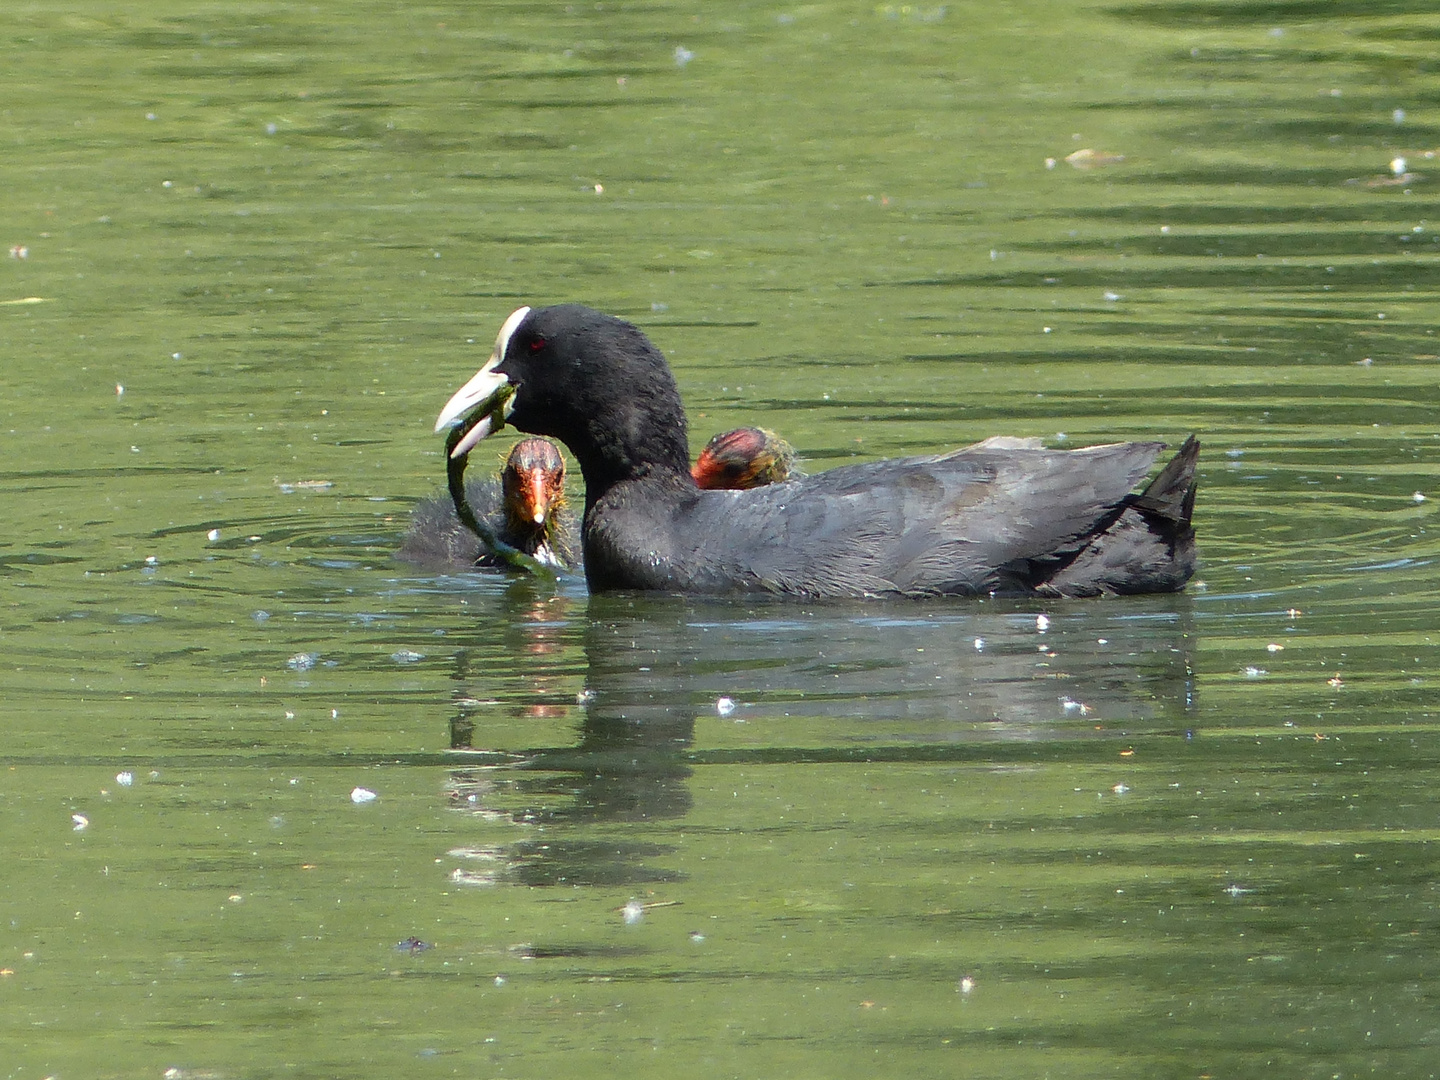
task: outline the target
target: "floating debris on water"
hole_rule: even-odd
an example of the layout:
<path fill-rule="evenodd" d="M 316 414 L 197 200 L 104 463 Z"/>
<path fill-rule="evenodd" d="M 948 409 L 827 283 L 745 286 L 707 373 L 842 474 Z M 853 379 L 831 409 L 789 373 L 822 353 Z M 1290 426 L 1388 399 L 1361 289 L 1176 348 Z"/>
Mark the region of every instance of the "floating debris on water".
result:
<path fill-rule="evenodd" d="M 485 872 L 469 871 L 462 868 L 457 868 L 450 874 L 450 880 L 458 885 L 473 887 L 488 887 L 497 884 L 497 876 L 492 872 Z"/>
<path fill-rule="evenodd" d="M 309 671 L 315 666 L 319 658 L 318 653 L 301 653 L 294 655 L 287 660 L 286 666 L 292 670 L 299 672 Z"/>
<path fill-rule="evenodd" d="M 370 803 L 378 799 L 378 794 L 372 790 L 358 786 L 353 788 L 350 794 L 351 801 L 357 805 Z"/>
<path fill-rule="evenodd" d="M 299 491 L 324 491 L 334 487 L 334 483 L 327 480 L 306 480 L 291 482 L 277 481 L 276 483 L 281 492 L 287 494 Z"/>
<path fill-rule="evenodd" d="M 82 831 L 87 828 L 90 822 L 87 816 L 79 813 L 75 813 L 71 815 L 73 831 Z"/>
<path fill-rule="evenodd" d="M 129 787 L 133 785 L 134 781 L 134 773 L 128 770 L 117 773 L 115 779 L 117 784 L 123 787 Z"/>
<path fill-rule="evenodd" d="M 644 902 L 633 899 L 626 904 L 615 910 L 622 915 L 627 925 L 632 925 L 641 921 L 646 913 L 654 909 L 680 906 L 681 901 L 671 900 Z"/>
<path fill-rule="evenodd" d="M 1389 161 L 1389 173 L 1378 176 L 1373 176 L 1362 181 L 1354 178 L 1346 180 L 1347 184 L 1355 184 L 1363 182 L 1365 186 L 1373 188 L 1402 186 L 1423 179 L 1423 174 L 1408 171 L 1408 163 L 1406 157 L 1398 156 Z"/>
<path fill-rule="evenodd" d="M 882 17 L 893 20 L 906 20 L 923 23 L 934 23 L 943 20 L 948 12 L 948 5 L 941 4 L 931 8 L 925 8 L 915 4 L 906 3 L 902 4 L 885 4 L 876 8 L 876 13 Z"/>
<path fill-rule="evenodd" d="M 1036 627 L 1037 631 L 1043 633 L 1047 631 L 1050 625 L 1050 619 L 1046 614 L 1041 614 L 1036 616 Z"/>
<path fill-rule="evenodd" d="M 415 936 L 411 936 L 395 944 L 394 951 L 406 954 L 413 955 L 433 949 L 433 945 L 422 940 Z"/>
<path fill-rule="evenodd" d="M 736 708 L 736 704 L 733 699 L 727 696 L 722 696 L 716 702 L 715 706 L 718 715 L 722 717 L 728 716 L 734 712 Z"/>
<path fill-rule="evenodd" d="M 1125 155 L 1101 151 L 1090 148 L 1082 148 L 1066 156 L 1064 160 L 1075 169 L 1085 170 L 1109 166 L 1121 163 L 1125 160 Z"/>

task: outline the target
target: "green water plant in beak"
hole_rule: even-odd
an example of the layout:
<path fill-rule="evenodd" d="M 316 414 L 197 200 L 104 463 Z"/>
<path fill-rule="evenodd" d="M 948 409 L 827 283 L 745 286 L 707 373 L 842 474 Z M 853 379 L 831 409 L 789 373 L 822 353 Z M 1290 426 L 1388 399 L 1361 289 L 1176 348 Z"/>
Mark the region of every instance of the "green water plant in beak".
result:
<path fill-rule="evenodd" d="M 504 383 L 453 418 L 446 440 L 447 484 L 459 520 L 479 538 L 489 551 L 515 568 L 525 570 L 547 581 L 556 580 L 556 569 L 505 542 L 475 514 L 466 497 L 464 479 L 471 449 L 486 437 L 503 428 L 515 387 Z"/>

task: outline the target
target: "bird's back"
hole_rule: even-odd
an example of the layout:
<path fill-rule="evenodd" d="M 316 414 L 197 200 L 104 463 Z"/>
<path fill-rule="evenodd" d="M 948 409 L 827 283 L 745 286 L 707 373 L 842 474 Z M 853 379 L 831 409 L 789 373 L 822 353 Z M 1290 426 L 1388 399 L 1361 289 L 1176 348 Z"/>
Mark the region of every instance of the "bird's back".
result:
<path fill-rule="evenodd" d="M 682 591 L 768 591 L 818 596 L 969 594 L 1034 590 L 1047 574 L 1085 548 L 1097 530 L 1104 530 L 1164 446 L 1160 443 L 1122 443 L 1071 451 L 1049 451 L 1011 440 L 996 440 L 937 456 L 896 459 L 838 468 L 786 483 L 747 491 L 695 491 L 675 478 L 659 475 L 615 486 L 596 504 L 585 534 L 587 569 L 593 587 L 661 588 Z"/>

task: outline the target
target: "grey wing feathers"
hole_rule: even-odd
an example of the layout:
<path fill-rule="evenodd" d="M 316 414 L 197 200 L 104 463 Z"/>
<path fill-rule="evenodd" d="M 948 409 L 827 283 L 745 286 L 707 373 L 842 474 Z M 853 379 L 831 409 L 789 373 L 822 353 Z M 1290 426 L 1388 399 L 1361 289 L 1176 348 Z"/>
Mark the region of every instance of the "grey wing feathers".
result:
<path fill-rule="evenodd" d="M 1134 489 L 1164 445 L 1160 443 L 1113 444 L 1074 451 L 1050 451 L 1006 441 L 985 443 L 933 457 L 898 459 L 836 469 L 794 481 L 745 492 L 704 492 L 675 525 L 697 545 L 696 586 L 713 571 L 718 582 L 745 579 L 761 589 L 814 595 L 973 593 L 1027 585 L 1036 571 L 1031 563 L 1052 563 L 1077 550 L 1087 536 Z M 743 501 L 743 516 L 734 512 Z"/>

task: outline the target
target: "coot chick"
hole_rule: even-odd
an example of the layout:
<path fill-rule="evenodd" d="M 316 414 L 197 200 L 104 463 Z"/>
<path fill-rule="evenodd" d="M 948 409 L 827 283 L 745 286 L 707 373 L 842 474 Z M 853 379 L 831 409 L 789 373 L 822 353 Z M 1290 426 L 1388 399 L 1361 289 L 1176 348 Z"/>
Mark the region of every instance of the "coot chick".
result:
<path fill-rule="evenodd" d="M 466 459 L 449 458 L 451 496 L 434 496 L 417 504 L 397 557 L 423 565 L 502 567 L 508 565 L 532 569 L 499 546 L 504 544 L 550 568 L 561 569 L 576 563 L 570 516 L 564 509 L 565 463 L 557 448 L 545 439 L 529 437 L 514 445 L 501 470 L 498 487 L 494 479 L 462 481 Z M 715 435 L 692 470 L 699 486 L 709 488 L 746 488 L 784 481 L 794 468 L 794 450 L 776 434 L 760 428 L 743 428 Z M 495 549 L 464 521 L 466 515 L 488 528 L 498 542 Z M 457 488 L 465 494 L 458 500 L 452 495 Z"/>
<path fill-rule="evenodd" d="M 763 591 L 817 598 L 1021 593 L 1068 596 L 1176 591 L 1194 570 L 1193 504 L 1198 443 L 1192 437 L 1149 487 L 1134 493 L 1165 444 L 1137 441 L 1058 452 L 1003 439 L 942 454 L 852 465 L 749 491 L 702 491 L 690 473 L 684 408 L 663 354 L 635 326 L 579 305 L 513 312 L 501 328 L 491 360 L 443 407 L 435 430 L 452 427 L 451 452 L 461 455 L 508 420 L 522 431 L 559 438 L 579 461 L 587 488 L 582 535 L 587 580 L 592 589 L 652 589 L 685 592 Z"/>
<path fill-rule="evenodd" d="M 743 490 L 785 481 L 795 471 L 795 453 L 792 447 L 775 433 L 759 427 L 746 427 L 719 434 L 710 440 L 691 469 L 692 476 L 699 487 L 707 489 L 732 489 Z"/>
<path fill-rule="evenodd" d="M 564 508 L 565 463 L 556 446 L 546 439 L 530 437 L 514 444 L 497 479 L 473 480 L 463 483 L 463 498 L 458 501 L 451 495 L 429 497 L 416 506 L 397 557 L 421 565 L 504 566 L 515 562 L 488 545 L 462 518 L 467 512 L 498 541 L 547 567 L 562 568 L 572 561 L 571 531 Z M 452 490 L 462 479 L 452 469 Z"/>

